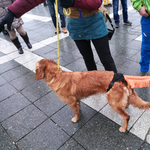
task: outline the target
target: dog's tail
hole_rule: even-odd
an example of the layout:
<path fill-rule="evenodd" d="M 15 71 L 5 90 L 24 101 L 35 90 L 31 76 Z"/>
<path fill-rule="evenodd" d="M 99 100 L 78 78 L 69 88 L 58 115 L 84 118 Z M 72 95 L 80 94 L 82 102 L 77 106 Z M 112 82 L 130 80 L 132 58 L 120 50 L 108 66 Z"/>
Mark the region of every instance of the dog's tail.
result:
<path fill-rule="evenodd" d="M 146 102 L 140 98 L 134 90 L 135 89 L 130 89 L 131 91 L 129 92 L 131 92 L 129 96 L 129 103 L 135 107 L 139 107 L 137 108 L 142 109 L 148 110 L 150 107 L 150 103 L 148 102 Z"/>

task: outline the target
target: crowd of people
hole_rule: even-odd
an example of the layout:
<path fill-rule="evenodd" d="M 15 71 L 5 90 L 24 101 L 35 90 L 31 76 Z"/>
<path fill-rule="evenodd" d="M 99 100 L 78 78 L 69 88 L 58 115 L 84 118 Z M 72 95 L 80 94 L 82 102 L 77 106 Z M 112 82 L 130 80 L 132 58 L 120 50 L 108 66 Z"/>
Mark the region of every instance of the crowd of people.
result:
<path fill-rule="evenodd" d="M 92 50 L 91 43 L 92 42 L 95 48 L 101 62 L 106 70 L 117 72 L 117 69 L 114 61 L 111 55 L 111 52 L 109 47 L 108 36 L 108 32 L 103 13 L 98 9 L 102 4 L 102 0 L 95 1 L 89 0 L 90 1 L 67 0 L 58 0 L 58 10 L 60 17 L 62 32 L 65 33 L 69 32 L 70 36 L 74 41 L 76 45 L 84 60 L 87 70 L 97 70 L 96 64 L 94 59 Z M 38 5 L 42 3 L 46 6 L 47 5 L 49 9 L 55 29 L 55 33 L 57 33 L 55 8 L 55 0 L 46 0 L 46 4 L 44 0 L 31 1 L 21 0 L 16 0 L 13 4 L 9 4 L 6 8 L 7 12 L 1 16 L 0 27 L 0 32 L 6 30 L 7 30 L 9 34 L 12 41 L 18 49 L 19 49 L 13 41 L 16 37 L 12 37 L 10 33 L 14 28 L 12 28 L 12 22 L 16 19 L 20 19 L 22 22 L 21 16 L 25 13 Z M 142 30 L 142 34 L 141 59 L 140 63 L 141 67 L 141 72 L 147 72 L 149 69 L 149 64 L 150 58 L 149 45 L 150 41 L 149 34 L 149 28 L 150 18 L 149 20 L 150 9 L 148 9 L 150 6 L 150 2 L 147 0 L 143 1 L 139 0 L 131 0 L 134 8 L 138 11 L 142 17 L 141 22 Z M 106 2 L 105 0 L 103 6 L 113 6 L 113 11 L 115 26 L 117 28 L 119 28 L 119 24 L 120 22 L 118 12 L 119 0 L 112 0 L 112 5 L 109 0 Z M 130 26 L 133 24 L 128 19 L 127 0 L 121 0 L 123 19 L 123 23 Z M 67 16 L 67 22 L 64 14 L 63 13 L 63 8 L 71 8 L 71 14 Z M 21 37 L 27 36 L 27 33 L 24 31 L 22 26 L 23 22 L 18 25 L 22 27 L 20 31 Z M 29 48 L 32 48 L 29 45 L 29 38 L 27 43 L 26 39 L 25 41 Z M 59 25 L 59 32 L 60 30 L 60 23 Z M 19 32 L 17 27 L 15 29 Z M 67 24 L 67 31 L 66 28 L 66 22 Z M 5 0 L 0 0 L 1 2 Z M 10 1 L 12 0 L 7 0 Z"/>

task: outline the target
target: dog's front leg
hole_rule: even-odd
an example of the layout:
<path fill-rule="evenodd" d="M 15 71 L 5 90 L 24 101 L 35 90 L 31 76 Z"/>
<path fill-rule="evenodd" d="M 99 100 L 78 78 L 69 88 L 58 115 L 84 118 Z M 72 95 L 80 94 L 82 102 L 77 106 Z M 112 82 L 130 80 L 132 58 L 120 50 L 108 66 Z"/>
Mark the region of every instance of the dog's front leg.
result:
<path fill-rule="evenodd" d="M 73 112 L 75 116 L 76 117 L 74 117 L 70 120 L 73 122 L 77 122 L 79 120 L 80 110 L 80 101 L 77 100 L 74 96 L 70 96 L 66 98 L 67 97 L 61 96 L 59 94 L 59 98 L 64 102 L 69 105 Z"/>
<path fill-rule="evenodd" d="M 74 117 L 70 120 L 73 122 L 77 122 L 79 120 L 80 110 L 80 102 L 75 101 L 70 104 L 68 104 L 72 110 L 75 116 L 76 117 Z"/>

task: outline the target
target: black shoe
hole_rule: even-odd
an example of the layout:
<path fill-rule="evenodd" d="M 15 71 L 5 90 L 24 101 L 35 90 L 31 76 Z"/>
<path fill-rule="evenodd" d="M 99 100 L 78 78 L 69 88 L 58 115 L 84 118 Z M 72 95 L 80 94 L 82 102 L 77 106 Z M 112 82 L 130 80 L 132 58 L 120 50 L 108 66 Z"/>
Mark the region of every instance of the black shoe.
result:
<path fill-rule="evenodd" d="M 147 73 L 149 72 L 140 72 L 140 76 L 147 76 Z"/>
<path fill-rule="evenodd" d="M 19 54 L 23 54 L 24 52 L 21 47 L 19 49 L 18 47 L 18 52 Z"/>
<path fill-rule="evenodd" d="M 28 43 L 26 44 L 29 49 L 33 48 L 32 47 L 31 43 Z"/>

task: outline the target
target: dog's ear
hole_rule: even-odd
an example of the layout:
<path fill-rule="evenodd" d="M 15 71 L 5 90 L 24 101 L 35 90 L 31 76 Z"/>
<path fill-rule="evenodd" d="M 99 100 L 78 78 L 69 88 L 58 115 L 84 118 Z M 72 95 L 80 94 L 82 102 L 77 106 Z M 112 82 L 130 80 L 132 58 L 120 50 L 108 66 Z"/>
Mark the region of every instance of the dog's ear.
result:
<path fill-rule="evenodd" d="M 42 63 L 38 62 L 36 65 L 36 69 L 35 80 L 40 80 L 44 78 L 45 65 Z"/>

